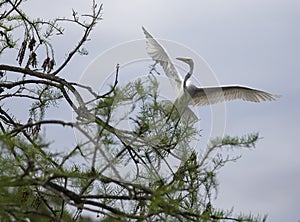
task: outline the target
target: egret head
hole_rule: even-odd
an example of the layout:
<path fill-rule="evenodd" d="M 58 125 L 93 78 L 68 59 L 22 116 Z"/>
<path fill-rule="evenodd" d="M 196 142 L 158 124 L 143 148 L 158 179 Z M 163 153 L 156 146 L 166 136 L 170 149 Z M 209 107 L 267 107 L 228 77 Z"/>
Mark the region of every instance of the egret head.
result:
<path fill-rule="evenodd" d="M 190 69 L 190 73 L 192 73 L 194 65 L 194 63 L 192 59 L 190 58 L 183 58 L 179 57 L 181 58 L 176 58 L 176 59 L 184 62 L 188 64 L 189 65 L 191 70 Z"/>
<path fill-rule="evenodd" d="M 178 60 L 182 61 L 186 63 L 190 66 L 190 70 L 189 71 L 186 75 L 184 79 L 183 86 L 185 90 L 187 86 L 187 81 L 191 76 L 193 72 L 194 64 L 193 60 L 190 58 L 175 58 Z"/>

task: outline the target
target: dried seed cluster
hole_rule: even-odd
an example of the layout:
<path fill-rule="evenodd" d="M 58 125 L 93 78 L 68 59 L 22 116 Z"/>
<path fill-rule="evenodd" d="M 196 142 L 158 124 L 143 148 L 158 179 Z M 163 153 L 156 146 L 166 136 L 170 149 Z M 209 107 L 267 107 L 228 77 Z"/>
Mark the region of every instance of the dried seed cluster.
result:
<path fill-rule="evenodd" d="M 34 37 L 31 38 L 26 38 L 22 43 L 20 48 L 18 52 L 17 59 L 16 59 L 21 66 L 23 63 L 27 47 L 29 50 L 29 55 L 28 60 L 26 66 L 27 69 L 30 66 L 34 68 L 37 68 L 38 63 L 36 49 L 37 49 L 36 45 L 36 41 Z M 52 60 L 48 55 L 45 60 L 43 62 L 41 68 L 43 69 L 43 73 L 44 72 L 50 73 L 53 69 L 55 65 L 55 61 L 53 57 Z"/>

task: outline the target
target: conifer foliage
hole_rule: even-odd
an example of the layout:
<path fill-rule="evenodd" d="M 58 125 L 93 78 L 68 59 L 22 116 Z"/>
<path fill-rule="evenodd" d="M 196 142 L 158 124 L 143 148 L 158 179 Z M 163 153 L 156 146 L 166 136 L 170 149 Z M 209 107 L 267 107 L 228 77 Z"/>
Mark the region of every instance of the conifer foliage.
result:
<path fill-rule="evenodd" d="M 102 17 L 103 6 L 92 0 L 90 13 L 81 15 L 73 9 L 70 18 L 55 18 L 48 20 L 41 18 L 33 18 L 23 9 L 23 5 L 31 2 L 23 0 L 0 0 L 0 59 L 14 54 L 16 61 L 0 64 L 0 221 L 7 221 L 234 221 L 265 221 L 265 217 L 255 217 L 251 215 L 237 215 L 230 211 L 217 209 L 214 205 L 218 187 L 217 172 L 228 162 L 239 159 L 235 156 L 228 156 L 225 151 L 229 148 L 252 148 L 258 138 L 258 134 L 252 134 L 242 138 L 231 137 L 219 138 L 213 141 L 205 148 L 195 150 L 190 144 L 200 132 L 195 125 L 182 122 L 174 109 L 166 110 L 158 96 L 158 83 L 154 75 L 150 75 L 146 80 L 135 80 L 120 88 L 118 82 L 120 67 L 116 64 L 115 73 L 115 80 L 107 91 L 101 94 L 93 90 L 90 86 L 70 81 L 61 75 L 68 76 L 67 64 L 73 64 L 73 57 L 89 53 L 83 46 L 91 46 L 93 42 L 88 42 L 90 34 Z M 62 52 L 52 44 L 52 40 L 64 42 L 65 30 L 62 25 L 66 23 L 82 28 L 82 34 L 69 52 Z M 68 148 L 60 147 L 48 136 L 49 128 L 61 128 L 74 131 L 78 138 Z M 49 117 L 48 113 L 61 107 L 68 107 L 74 114 L 74 120 L 66 121 L 60 118 Z M 130 129 L 119 128 L 117 122 L 127 118 L 131 125 Z M 117 110 L 126 103 L 130 105 L 129 112 L 124 114 Z M 56 59 L 56 52 L 66 54 L 61 61 Z M 82 95 L 83 91 L 89 94 L 92 99 L 88 100 Z"/>

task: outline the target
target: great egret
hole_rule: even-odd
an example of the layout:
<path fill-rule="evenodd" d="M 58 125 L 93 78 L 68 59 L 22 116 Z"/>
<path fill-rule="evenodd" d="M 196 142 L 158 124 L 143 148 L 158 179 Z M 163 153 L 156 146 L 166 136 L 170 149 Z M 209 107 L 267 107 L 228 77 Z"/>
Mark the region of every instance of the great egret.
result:
<path fill-rule="evenodd" d="M 194 64 L 192 58 L 177 58 L 177 59 L 186 63 L 189 65 L 190 69 L 183 80 L 171 60 L 167 53 L 164 49 L 143 26 L 142 28 L 147 40 L 147 53 L 155 62 L 160 64 L 171 82 L 171 84 L 174 88 L 177 93 L 181 91 L 181 95 L 188 93 L 190 100 L 188 101 L 188 105 L 197 105 L 201 106 L 239 99 L 246 101 L 260 103 L 258 102 L 276 100 L 279 96 L 275 95 L 259 90 L 247 87 L 235 85 L 231 86 L 225 86 L 207 87 L 201 88 L 197 87 L 189 82 L 187 81 L 193 73 Z"/>

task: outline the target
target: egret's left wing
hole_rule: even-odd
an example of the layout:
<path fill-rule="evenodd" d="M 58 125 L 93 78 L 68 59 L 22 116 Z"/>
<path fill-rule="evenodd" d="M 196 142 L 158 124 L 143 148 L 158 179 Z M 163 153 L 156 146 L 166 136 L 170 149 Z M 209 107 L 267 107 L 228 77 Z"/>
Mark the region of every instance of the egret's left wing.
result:
<path fill-rule="evenodd" d="M 146 49 L 148 54 L 154 61 L 159 63 L 162 67 L 165 73 L 169 79 L 173 88 L 174 88 L 177 94 L 177 96 L 180 91 L 182 86 L 182 79 L 179 73 L 174 65 L 171 60 L 165 49 L 162 47 L 144 27 L 142 27 L 142 28 L 147 40 L 147 45 Z"/>

